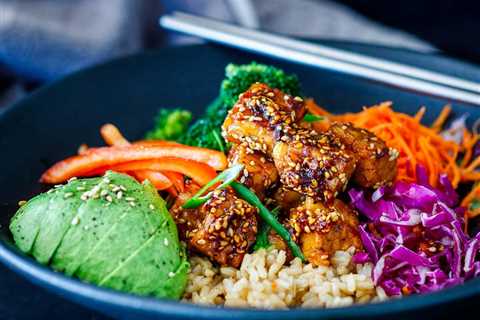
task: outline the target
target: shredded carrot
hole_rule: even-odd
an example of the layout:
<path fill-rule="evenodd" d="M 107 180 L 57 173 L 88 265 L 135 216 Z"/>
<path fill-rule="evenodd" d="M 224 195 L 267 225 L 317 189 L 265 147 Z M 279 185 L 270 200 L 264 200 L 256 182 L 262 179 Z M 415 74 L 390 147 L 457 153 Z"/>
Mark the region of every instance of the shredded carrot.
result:
<path fill-rule="evenodd" d="M 480 136 L 465 129 L 461 144 L 447 140 L 439 134 L 451 113 L 451 107 L 448 105 L 443 108 L 431 128 L 420 123 L 426 112 L 426 107 L 421 107 L 413 117 L 409 115 L 393 111 L 391 102 L 386 102 L 368 108 L 364 107 L 361 112 L 335 115 L 316 105 L 313 100 L 307 100 L 307 108 L 311 113 L 325 117 L 327 121 L 320 121 L 312 124 L 317 131 L 325 131 L 332 122 L 350 122 L 355 126 L 367 129 L 374 133 L 380 138 L 385 141 L 388 146 L 397 150 L 399 154 L 397 161 L 398 170 L 396 179 L 410 182 L 417 181 L 416 169 L 417 165 L 423 165 L 428 171 L 428 180 L 433 187 L 438 186 L 438 174 L 447 174 L 454 188 L 457 188 L 460 183 L 473 183 L 480 182 L 480 156 L 472 160 L 475 146 L 480 141 Z M 480 187 L 477 186 L 461 203 L 467 208 L 473 199 L 480 197 Z M 480 214 L 480 209 L 468 213 L 469 217 Z"/>
<path fill-rule="evenodd" d="M 437 132 L 440 131 L 443 127 L 451 112 L 451 107 L 450 105 L 446 105 L 442 110 L 438 117 L 437 118 L 434 122 L 431 128 Z"/>

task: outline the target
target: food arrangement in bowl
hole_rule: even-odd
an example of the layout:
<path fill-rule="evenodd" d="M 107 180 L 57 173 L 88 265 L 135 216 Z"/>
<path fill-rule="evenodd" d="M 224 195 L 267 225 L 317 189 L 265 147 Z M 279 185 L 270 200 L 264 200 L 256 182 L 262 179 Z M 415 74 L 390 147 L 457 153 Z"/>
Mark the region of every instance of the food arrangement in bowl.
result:
<path fill-rule="evenodd" d="M 480 274 L 480 235 L 473 232 L 467 223 L 480 214 L 479 135 L 466 127 L 464 114 L 445 125 L 451 110 L 447 105 L 434 123 L 427 125 L 421 122 L 426 109 L 421 107 L 414 116 L 396 112 L 389 102 L 365 108 L 359 113 L 335 114 L 319 106 L 311 99 L 302 96 L 298 78 L 272 66 L 251 63 L 247 65 L 229 65 L 218 96 L 201 117 L 193 122 L 189 111 L 180 109 L 162 109 L 144 140 L 129 142 L 113 124 L 106 124 L 99 130 L 107 146 L 97 147 L 81 145 L 77 154 L 56 163 L 42 175 L 41 182 L 54 187 L 22 204 L 9 224 L 17 248 L 55 270 L 90 283 L 135 294 L 182 300 L 188 303 L 262 308 L 335 307 L 431 292 L 460 284 Z"/>

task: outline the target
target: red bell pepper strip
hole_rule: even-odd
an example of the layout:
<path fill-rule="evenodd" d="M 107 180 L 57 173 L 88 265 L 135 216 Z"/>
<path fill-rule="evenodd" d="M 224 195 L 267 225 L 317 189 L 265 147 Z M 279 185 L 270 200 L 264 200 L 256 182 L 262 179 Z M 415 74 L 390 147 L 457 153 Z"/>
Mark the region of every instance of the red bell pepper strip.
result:
<path fill-rule="evenodd" d="M 143 170 L 138 170 L 133 172 L 133 174 L 137 180 L 141 181 L 148 180 L 154 185 L 157 190 L 165 190 L 173 186 L 173 184 L 170 179 L 161 173 L 160 172 Z"/>
<path fill-rule="evenodd" d="M 207 165 L 212 171 L 217 170 L 223 170 L 227 165 L 227 160 L 225 154 L 217 151 L 203 148 L 186 146 L 180 145 L 176 146 L 155 146 L 147 147 L 140 145 L 132 145 L 123 147 L 104 147 L 96 149 L 83 155 L 76 155 L 59 162 L 46 171 L 42 176 L 40 182 L 54 184 L 64 182 L 73 177 L 83 175 L 101 167 L 110 167 L 127 162 L 143 160 L 154 160 L 162 158 L 170 158 L 174 157 L 178 159 L 186 160 Z M 183 172 L 185 175 L 190 176 L 189 172 Z M 161 169 L 160 170 L 176 171 L 177 170 Z"/>

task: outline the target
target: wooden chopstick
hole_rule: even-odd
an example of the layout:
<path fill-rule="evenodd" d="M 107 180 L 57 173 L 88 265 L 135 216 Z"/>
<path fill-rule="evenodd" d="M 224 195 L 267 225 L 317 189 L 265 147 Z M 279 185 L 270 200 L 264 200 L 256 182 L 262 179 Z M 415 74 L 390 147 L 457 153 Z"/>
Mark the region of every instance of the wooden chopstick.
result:
<path fill-rule="evenodd" d="M 176 13 L 160 17 L 160 23 L 164 28 L 200 37 L 211 41 L 261 54 L 299 63 L 315 66 L 368 79 L 406 89 L 420 92 L 447 99 L 460 101 L 473 104 L 480 105 L 480 84 L 470 81 L 419 68 L 338 49 L 322 45 L 318 45 L 307 42 L 256 30 L 243 28 L 222 22 L 183 13 Z"/>

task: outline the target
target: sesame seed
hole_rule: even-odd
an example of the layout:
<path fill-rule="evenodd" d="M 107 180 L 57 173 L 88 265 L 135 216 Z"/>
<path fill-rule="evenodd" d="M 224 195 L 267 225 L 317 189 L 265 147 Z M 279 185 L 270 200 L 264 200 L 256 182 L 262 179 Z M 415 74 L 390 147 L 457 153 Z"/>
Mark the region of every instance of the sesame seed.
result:
<path fill-rule="evenodd" d="M 68 182 L 71 182 L 77 180 L 77 177 L 70 177 L 72 178 L 68 179 Z"/>
<path fill-rule="evenodd" d="M 123 192 L 122 191 L 118 191 L 118 193 L 116 195 L 117 199 L 121 199 L 123 195 Z"/>
<path fill-rule="evenodd" d="M 72 192 L 68 192 L 64 194 L 64 198 L 66 199 L 73 196 L 73 193 Z"/>
<path fill-rule="evenodd" d="M 74 225 L 78 225 L 80 221 L 79 217 L 77 216 L 76 216 L 72 219 L 71 224 Z"/>
<path fill-rule="evenodd" d="M 125 200 L 128 201 L 135 201 L 135 198 L 131 197 L 126 197 Z"/>
<path fill-rule="evenodd" d="M 18 202 L 18 206 L 20 206 L 20 207 L 26 204 L 28 202 L 24 200 L 22 200 Z"/>
<path fill-rule="evenodd" d="M 107 195 L 105 199 L 109 202 L 112 202 L 113 200 L 112 196 L 108 195 Z"/>
<path fill-rule="evenodd" d="M 169 272 L 168 276 L 171 278 L 173 278 L 175 275 L 175 273 L 173 272 Z"/>
<path fill-rule="evenodd" d="M 164 241 L 164 245 L 167 246 L 168 246 L 169 242 L 167 238 L 165 238 Z"/>

